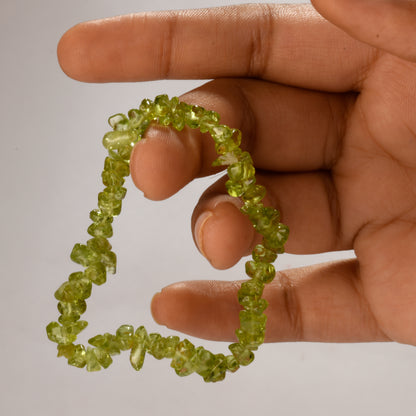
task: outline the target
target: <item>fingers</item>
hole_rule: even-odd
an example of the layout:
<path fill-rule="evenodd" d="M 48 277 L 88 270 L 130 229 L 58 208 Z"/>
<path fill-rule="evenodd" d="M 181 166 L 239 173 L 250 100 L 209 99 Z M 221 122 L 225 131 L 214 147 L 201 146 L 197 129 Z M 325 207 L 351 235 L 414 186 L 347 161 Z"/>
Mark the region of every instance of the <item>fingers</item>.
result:
<path fill-rule="evenodd" d="M 351 342 L 385 341 L 389 339 L 380 330 L 362 294 L 356 260 L 352 260 L 289 270 L 277 274 L 275 281 L 265 287 L 264 296 L 270 305 L 265 312 L 268 318 L 266 326 L 266 342 L 289 341 Z M 174 284 L 165 288 L 153 298 L 152 311 L 155 320 L 159 323 L 188 334 L 207 339 L 226 341 L 235 341 L 235 329 L 239 327 L 239 313 L 240 307 L 237 300 L 238 282 L 193 281 Z"/>
<path fill-rule="evenodd" d="M 294 254 L 308 254 L 351 249 L 354 235 L 352 231 L 348 233 L 348 224 L 340 223 L 338 199 L 331 176 L 324 172 L 271 175 L 259 172 L 256 180 L 267 188 L 265 205 L 278 208 L 282 215 L 281 221 L 290 227 L 290 237 L 285 246 L 285 251 Z M 261 241 L 261 236 L 254 232 L 253 227 L 244 214 L 239 211 L 239 201 L 228 196 L 224 184 L 226 178 L 222 178 L 203 194 L 195 209 L 192 219 L 192 228 L 196 244 L 201 252 L 215 268 L 223 269 L 233 266 L 243 257 L 249 254 L 257 243 Z"/>
<path fill-rule="evenodd" d="M 181 97 L 184 101 L 217 111 L 221 116 L 221 122 L 242 130 L 243 136 L 242 147 L 251 152 L 256 168 L 271 171 L 307 171 L 319 169 L 330 169 L 336 162 L 340 152 L 347 116 L 356 96 L 349 94 L 329 94 L 310 91 L 257 80 L 221 79 L 209 83 Z M 161 199 L 169 197 L 197 176 L 206 176 L 219 171 L 212 168 L 212 163 L 217 157 L 213 141 L 209 134 L 202 134 L 197 130 L 185 130 L 180 133 L 160 129 L 150 129 L 145 139 L 138 143 L 131 157 L 131 174 L 136 185 L 151 199 Z"/>
<path fill-rule="evenodd" d="M 135 14 L 88 22 L 77 25 L 64 34 L 58 46 L 58 56 L 62 69 L 70 76 L 78 80 L 90 82 L 137 81 L 172 78 L 176 79 L 206 79 L 224 77 L 255 77 L 308 88 L 341 91 L 357 88 L 363 68 L 371 61 L 374 50 L 348 37 L 345 33 L 323 19 L 309 6 L 290 6 L 257 4 L 208 9 L 145 13 Z"/>
<path fill-rule="evenodd" d="M 416 2 L 409 0 L 311 0 L 313 4 L 322 15 L 354 37 L 359 40 L 398 56 L 411 61 L 416 61 L 416 47 L 415 43 L 416 33 L 416 27 L 415 23 L 416 15 Z"/>

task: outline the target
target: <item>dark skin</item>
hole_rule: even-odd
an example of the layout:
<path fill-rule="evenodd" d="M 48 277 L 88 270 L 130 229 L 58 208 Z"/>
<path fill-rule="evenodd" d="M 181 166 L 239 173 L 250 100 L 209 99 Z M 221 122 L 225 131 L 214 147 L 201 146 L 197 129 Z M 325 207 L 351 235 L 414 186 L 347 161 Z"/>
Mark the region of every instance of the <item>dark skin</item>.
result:
<path fill-rule="evenodd" d="M 251 152 L 257 171 L 257 180 L 268 188 L 267 203 L 278 208 L 291 232 L 285 251 L 297 254 L 354 249 L 357 259 L 280 272 L 264 292 L 269 303 L 266 341 L 317 341 L 332 342 L 393 341 L 416 345 L 416 42 L 416 2 L 409 0 L 314 0 L 312 6 L 255 5 L 193 11 L 145 13 L 83 23 L 72 28 L 62 37 L 58 50 L 60 64 L 69 77 L 88 82 L 140 81 L 155 79 L 215 79 L 205 85 L 183 95 L 181 100 L 220 112 L 224 123 L 242 129 L 244 138 L 243 147 Z M 154 127 L 134 149 L 131 162 L 133 180 L 149 199 L 160 200 L 171 196 L 192 180 L 216 172 L 211 166 L 216 154 L 211 139 L 197 131 L 174 132 Z M 237 282 L 196 281 L 173 284 L 153 297 L 152 311 L 156 321 L 169 327 L 204 338 L 219 340 L 235 340 L 234 331 L 238 324 Z M 248 221 L 238 210 L 239 202 L 227 196 L 222 178 L 202 195 L 192 218 L 192 230 L 198 248 L 215 268 L 229 268 L 250 251 L 259 238 Z"/>

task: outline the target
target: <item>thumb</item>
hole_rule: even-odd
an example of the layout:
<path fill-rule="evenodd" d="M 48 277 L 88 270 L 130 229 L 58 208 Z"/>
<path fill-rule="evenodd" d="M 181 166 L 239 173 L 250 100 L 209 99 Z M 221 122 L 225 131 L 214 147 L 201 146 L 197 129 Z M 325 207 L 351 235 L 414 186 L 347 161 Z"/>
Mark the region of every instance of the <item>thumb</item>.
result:
<path fill-rule="evenodd" d="M 311 0 L 312 4 L 321 15 L 353 37 L 372 46 L 390 53 L 407 60 L 416 62 L 416 0 Z"/>

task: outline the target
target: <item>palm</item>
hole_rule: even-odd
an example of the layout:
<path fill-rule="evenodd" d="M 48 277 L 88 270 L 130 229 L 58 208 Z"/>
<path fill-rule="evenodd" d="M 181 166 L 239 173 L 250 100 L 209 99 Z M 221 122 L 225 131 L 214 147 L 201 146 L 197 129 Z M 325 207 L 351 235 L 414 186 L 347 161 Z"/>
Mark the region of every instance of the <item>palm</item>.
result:
<path fill-rule="evenodd" d="M 383 332 L 391 339 L 414 343 L 415 338 L 408 332 L 409 317 L 415 313 L 414 297 L 416 290 L 414 271 L 416 262 L 411 254 L 415 249 L 416 166 L 416 119 L 414 111 L 416 101 L 413 93 L 416 82 L 416 66 L 389 55 L 383 55 L 369 69 L 369 74 L 346 122 L 346 128 L 340 157 L 333 167 L 332 171 L 339 199 L 341 231 L 355 250 L 359 262 L 362 293 Z"/>

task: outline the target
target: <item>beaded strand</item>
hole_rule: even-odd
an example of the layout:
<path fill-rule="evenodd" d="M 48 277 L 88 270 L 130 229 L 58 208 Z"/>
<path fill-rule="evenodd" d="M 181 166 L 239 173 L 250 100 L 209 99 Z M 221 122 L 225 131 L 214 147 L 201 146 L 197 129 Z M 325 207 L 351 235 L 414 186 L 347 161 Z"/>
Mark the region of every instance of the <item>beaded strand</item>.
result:
<path fill-rule="evenodd" d="M 98 208 L 89 212 L 92 222 L 87 231 L 91 238 L 84 244 L 75 244 L 70 256 L 73 261 L 83 266 L 84 270 L 70 274 L 68 280 L 61 285 L 55 293 L 60 315 L 57 322 L 51 322 L 46 329 L 48 338 L 58 344 L 58 356 L 66 357 L 69 365 L 93 371 L 98 371 L 109 366 L 114 361 L 111 357 L 129 349 L 131 366 L 137 371 L 142 368 L 146 353 L 158 359 L 171 358 L 171 366 L 180 377 L 197 372 L 206 382 L 215 382 L 223 380 L 227 372 L 234 372 L 241 366 L 246 366 L 254 360 L 254 352 L 264 341 L 267 302 L 262 296 L 264 286 L 275 278 L 275 269 L 272 263 L 276 260 L 277 254 L 282 253 L 289 233 L 287 226 L 281 223 L 278 210 L 263 205 L 262 201 L 267 189 L 256 183 L 255 172 L 250 154 L 240 149 L 241 131 L 221 124 L 217 113 L 181 102 L 176 96 L 169 100 L 168 95 L 159 95 L 152 101 L 145 98 L 138 109 L 131 109 L 127 115 L 117 114 L 109 118 L 109 123 L 113 130 L 104 135 L 103 144 L 108 151 L 101 177 L 105 189 L 98 194 Z M 213 166 L 227 166 L 228 180 L 225 185 L 230 196 L 241 198 L 243 204 L 241 210 L 251 221 L 256 231 L 263 236 L 262 242 L 255 247 L 252 253 L 252 260 L 246 262 L 245 269 L 250 279 L 242 284 L 238 292 L 238 300 L 242 308 L 240 312 L 240 327 L 235 331 L 239 342 L 229 345 L 230 355 L 215 354 L 201 347 L 196 347 L 187 339 L 181 340 L 176 336 L 163 337 L 156 333 L 148 333 L 142 325 L 135 330 L 132 325 L 121 325 L 114 334 L 107 333 L 89 338 L 90 347 L 75 343 L 78 335 L 89 324 L 80 317 L 87 310 L 86 299 L 90 297 L 93 284 L 100 285 L 106 283 L 107 275 L 116 273 L 116 256 L 108 240 L 113 234 L 113 218 L 120 214 L 122 203 L 127 191 L 123 186 L 126 178 L 130 173 L 130 157 L 133 147 L 143 136 L 151 123 L 172 127 L 181 132 L 186 126 L 212 135 L 218 155 Z"/>

